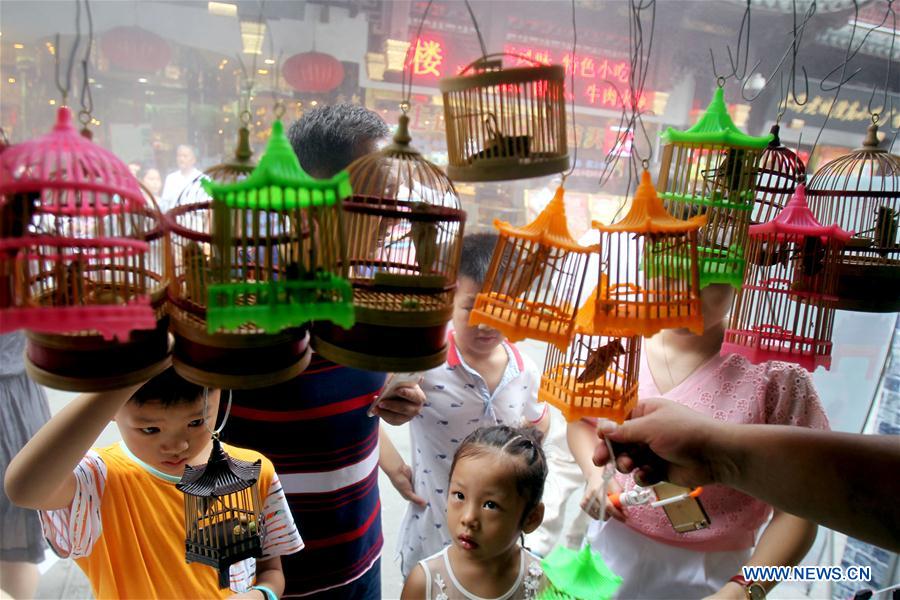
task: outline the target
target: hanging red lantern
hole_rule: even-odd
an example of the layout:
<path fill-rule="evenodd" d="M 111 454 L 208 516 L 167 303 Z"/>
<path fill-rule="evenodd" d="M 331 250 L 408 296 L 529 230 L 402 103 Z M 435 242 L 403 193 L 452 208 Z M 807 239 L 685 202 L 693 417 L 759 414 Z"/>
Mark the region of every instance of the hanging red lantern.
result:
<path fill-rule="evenodd" d="M 168 65 L 172 56 L 172 52 L 167 42 L 159 36 L 149 31 L 136 26 L 122 26 L 113 28 L 103 34 L 100 45 L 104 55 L 112 66 L 129 71 L 140 72 L 156 72 Z"/>
<path fill-rule="evenodd" d="M 286 82 L 299 92 L 310 93 L 326 93 L 336 89 L 344 80 L 344 68 L 341 62 L 331 55 L 313 51 L 293 55 L 284 62 L 282 73 Z"/>

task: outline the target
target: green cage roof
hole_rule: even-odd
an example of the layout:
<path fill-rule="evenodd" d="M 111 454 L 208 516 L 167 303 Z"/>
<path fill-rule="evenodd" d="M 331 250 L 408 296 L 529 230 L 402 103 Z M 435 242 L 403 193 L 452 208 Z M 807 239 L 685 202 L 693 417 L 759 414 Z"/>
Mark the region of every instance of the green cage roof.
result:
<path fill-rule="evenodd" d="M 203 180 L 202 185 L 215 201 L 224 202 L 229 208 L 245 208 L 276 211 L 332 205 L 350 196 L 352 191 L 347 170 L 342 171 L 330 179 L 316 180 L 303 170 L 284 132 L 282 122 L 277 119 L 273 124 L 266 150 L 258 165 L 246 179 L 233 183 L 219 183 L 209 180 Z"/>
<path fill-rule="evenodd" d="M 715 92 L 712 99 L 705 112 L 694 126 L 685 131 L 680 131 L 670 127 L 660 134 L 665 144 L 678 143 L 698 145 L 703 144 L 713 144 L 744 148 L 763 149 L 768 145 L 773 138 L 772 134 L 759 137 L 751 136 L 741 131 L 734 123 L 728 113 L 723 90 L 720 86 Z"/>

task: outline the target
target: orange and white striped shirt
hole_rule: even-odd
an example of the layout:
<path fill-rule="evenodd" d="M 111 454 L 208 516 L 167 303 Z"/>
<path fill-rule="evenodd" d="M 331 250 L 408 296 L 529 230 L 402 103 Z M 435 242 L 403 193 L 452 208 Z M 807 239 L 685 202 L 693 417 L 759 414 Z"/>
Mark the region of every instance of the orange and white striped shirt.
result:
<path fill-rule="evenodd" d="M 246 591 L 255 582 L 255 559 L 247 559 L 230 567 L 230 590 L 219 590 L 216 570 L 202 564 L 185 562 L 184 495 L 174 487 L 180 478 L 162 473 L 134 456 L 122 441 L 115 445 L 90 451 L 75 469 L 77 485 L 72 505 L 67 509 L 40 512 L 44 534 L 54 551 L 62 558 L 73 558 L 89 579 L 96 598 L 192 598 L 227 597 L 233 593 Z M 262 538 L 263 559 L 298 552 L 303 544 L 289 509 L 279 480 L 270 461 L 256 452 L 222 444 L 224 449 L 235 458 L 252 461 L 262 458 L 259 486 L 264 499 Z"/>

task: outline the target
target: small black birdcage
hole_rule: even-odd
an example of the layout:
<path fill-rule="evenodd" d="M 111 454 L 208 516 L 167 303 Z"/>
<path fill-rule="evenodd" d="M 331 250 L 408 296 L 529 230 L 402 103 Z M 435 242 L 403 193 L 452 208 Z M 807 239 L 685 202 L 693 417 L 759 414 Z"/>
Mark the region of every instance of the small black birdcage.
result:
<path fill-rule="evenodd" d="M 218 569 L 219 586 L 223 589 L 229 587 L 229 569 L 231 565 L 249 558 L 262 557 L 262 509 L 258 483 L 262 461 L 249 462 L 233 458 L 224 451 L 218 439 L 214 438 L 212 451 L 208 463 L 200 467 L 186 466 L 181 481 L 175 486 L 185 494 L 186 562 L 198 562 Z"/>

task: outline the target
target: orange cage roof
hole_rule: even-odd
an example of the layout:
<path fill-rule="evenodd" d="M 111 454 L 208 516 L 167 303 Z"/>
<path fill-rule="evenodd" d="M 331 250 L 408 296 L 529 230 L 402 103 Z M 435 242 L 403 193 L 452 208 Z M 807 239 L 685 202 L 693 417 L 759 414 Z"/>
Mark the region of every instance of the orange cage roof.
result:
<path fill-rule="evenodd" d="M 571 235 L 567 224 L 564 201 L 564 189 L 561 185 L 557 190 L 553 198 L 534 221 L 523 227 L 515 227 L 504 221 L 497 219 L 494 223 L 496 228 L 503 233 L 515 237 L 535 241 L 543 245 L 557 247 L 576 252 L 587 253 L 599 251 L 599 246 L 584 246 L 580 244 Z"/>
<path fill-rule="evenodd" d="M 598 222 L 593 222 L 593 227 L 601 231 L 610 233 L 621 232 L 648 233 L 681 233 L 699 229 L 705 224 L 707 219 L 707 215 L 699 215 L 687 220 L 678 219 L 669 214 L 659 198 L 653 185 L 649 171 L 644 170 L 641 177 L 641 181 L 635 193 L 630 210 L 620 221 L 610 225 L 604 225 Z"/>

